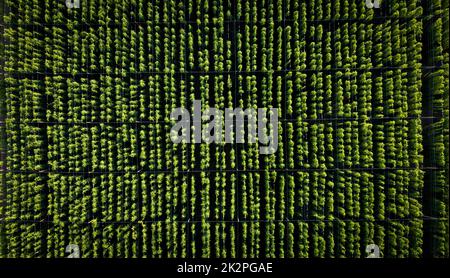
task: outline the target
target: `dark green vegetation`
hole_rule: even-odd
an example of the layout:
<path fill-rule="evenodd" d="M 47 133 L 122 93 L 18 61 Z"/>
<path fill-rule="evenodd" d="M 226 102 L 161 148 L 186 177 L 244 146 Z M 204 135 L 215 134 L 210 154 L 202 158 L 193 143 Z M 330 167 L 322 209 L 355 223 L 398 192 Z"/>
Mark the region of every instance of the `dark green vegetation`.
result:
<path fill-rule="evenodd" d="M 383 1 L 380 9 L 367 9 L 364 0 L 289 0 L 205 1 L 83 0 L 80 9 L 68 9 L 62 0 L 8 0 L 3 4 L 2 33 L 1 125 L 0 257 L 64 257 L 67 244 L 79 244 L 82 257 L 366 257 L 365 246 L 372 243 L 379 245 L 383 257 L 447 257 L 449 253 L 448 200 L 448 102 L 449 80 L 448 31 L 448 0 L 434 1 L 403 0 Z M 279 107 L 279 149 L 274 155 L 259 155 L 257 144 L 173 144 L 170 139 L 170 113 L 174 107 L 190 107 L 194 98 L 221 109 L 228 107 Z"/>

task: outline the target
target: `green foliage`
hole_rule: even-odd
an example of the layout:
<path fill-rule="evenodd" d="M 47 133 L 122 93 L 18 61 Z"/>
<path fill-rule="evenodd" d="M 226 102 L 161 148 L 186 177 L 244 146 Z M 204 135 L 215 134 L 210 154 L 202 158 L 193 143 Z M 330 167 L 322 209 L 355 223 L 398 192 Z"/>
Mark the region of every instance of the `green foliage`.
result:
<path fill-rule="evenodd" d="M 8 9 L 2 11 L 2 78 L 0 82 L 0 165 L 1 169 L 0 212 L 0 257 L 64 257 L 67 244 L 79 244 L 82 257 L 239 257 L 243 258 L 365 257 L 365 246 L 373 243 L 379 245 L 383 257 L 448 257 L 448 94 L 449 90 L 448 41 L 448 1 L 382 1 L 381 10 L 368 9 L 362 1 L 287 0 L 196 1 L 81 1 L 82 9 L 67 9 L 63 1 L 5 0 Z M 173 144 L 169 136 L 171 127 L 170 112 L 177 107 L 191 107 L 195 99 L 200 99 L 204 107 L 229 108 L 279 108 L 278 149 L 275 154 L 261 155 L 257 144 Z"/>

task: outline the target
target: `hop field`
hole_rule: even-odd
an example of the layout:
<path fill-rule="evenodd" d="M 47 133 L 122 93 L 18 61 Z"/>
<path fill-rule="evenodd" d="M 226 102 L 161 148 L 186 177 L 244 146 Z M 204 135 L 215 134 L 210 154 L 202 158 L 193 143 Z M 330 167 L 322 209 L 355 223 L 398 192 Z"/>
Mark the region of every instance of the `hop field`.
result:
<path fill-rule="evenodd" d="M 367 7 L 365 0 L 178 0 L 156 1 L 134 0 L 81 0 L 79 7 L 69 8 L 63 0 L 1 0 L 1 39 L 0 120 L 1 126 L 0 257 L 67 257 L 66 248 L 71 244 L 79 246 L 80 257 L 229 257 L 246 258 L 367 257 L 366 246 L 376 243 L 382 257 L 449 257 L 449 251 L 449 105 L 449 0 L 382 0 L 379 8 Z M 262 155 L 257 144 L 174 144 L 170 137 L 172 110 L 179 107 L 191 108 L 194 100 L 201 100 L 204 107 L 231 108 L 278 108 L 278 148 L 274 154 Z"/>

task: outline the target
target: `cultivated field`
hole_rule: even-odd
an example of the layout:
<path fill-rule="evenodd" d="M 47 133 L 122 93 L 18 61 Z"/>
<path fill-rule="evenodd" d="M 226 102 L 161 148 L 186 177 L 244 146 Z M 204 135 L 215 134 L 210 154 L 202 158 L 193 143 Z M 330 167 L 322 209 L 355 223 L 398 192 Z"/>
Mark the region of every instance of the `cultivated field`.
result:
<path fill-rule="evenodd" d="M 379 8 L 366 6 L 365 0 L 170 0 L 166 1 L 142 0 L 81 0 L 79 7 L 68 8 L 63 0 L 3 0 L 2 5 L 1 110 L 0 257 L 67 257 L 66 246 L 77 244 L 82 257 L 367 257 L 366 245 L 377 244 L 381 257 L 449 257 L 449 148 L 449 57 L 448 48 L 449 0 L 383 0 Z M 174 121 L 169 116 L 173 108 L 184 107 L 191 112 L 193 100 L 201 100 L 203 108 L 278 108 L 278 145 L 274 154 L 260 154 L 260 143 L 173 144 L 170 134 Z"/>

